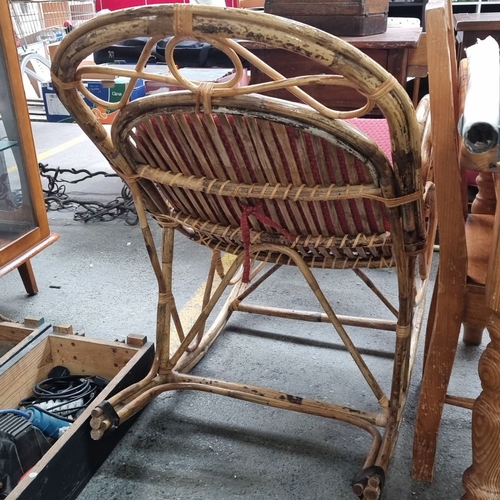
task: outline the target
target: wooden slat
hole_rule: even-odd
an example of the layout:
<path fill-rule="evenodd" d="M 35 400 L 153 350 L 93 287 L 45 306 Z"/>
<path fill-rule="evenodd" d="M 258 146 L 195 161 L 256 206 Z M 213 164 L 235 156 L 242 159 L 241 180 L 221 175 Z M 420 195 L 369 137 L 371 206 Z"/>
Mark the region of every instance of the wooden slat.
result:
<path fill-rule="evenodd" d="M 33 332 L 33 328 L 18 323 L 4 322 L 0 322 L 0 341 L 12 342 L 19 342 L 23 340 L 28 335 Z"/>

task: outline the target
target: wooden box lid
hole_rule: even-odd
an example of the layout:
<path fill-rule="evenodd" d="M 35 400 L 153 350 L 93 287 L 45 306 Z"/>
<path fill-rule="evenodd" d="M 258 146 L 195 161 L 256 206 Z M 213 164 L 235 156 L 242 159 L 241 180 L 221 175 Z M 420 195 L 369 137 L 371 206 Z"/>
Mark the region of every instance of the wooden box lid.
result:
<path fill-rule="evenodd" d="M 379 14 L 388 13 L 389 5 L 389 0 L 311 0 L 307 1 L 301 0 L 265 0 L 265 11 L 269 13 L 285 17 L 294 16 L 342 16 Z"/>

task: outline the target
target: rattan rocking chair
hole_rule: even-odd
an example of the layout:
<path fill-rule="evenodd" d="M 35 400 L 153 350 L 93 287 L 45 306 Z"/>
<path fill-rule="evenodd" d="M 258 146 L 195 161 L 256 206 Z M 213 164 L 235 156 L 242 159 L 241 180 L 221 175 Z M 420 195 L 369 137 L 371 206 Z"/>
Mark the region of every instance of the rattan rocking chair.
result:
<path fill-rule="evenodd" d="M 424 192 L 420 166 L 420 135 L 413 105 L 402 87 L 389 73 L 352 46 L 329 34 L 286 19 L 252 11 L 187 5 L 158 5 L 114 12 L 87 22 L 64 38 L 52 63 L 53 83 L 64 105 L 130 187 L 159 289 L 155 360 L 148 377 L 111 398 L 94 411 L 91 423 L 93 439 L 100 439 L 109 430 L 130 418 L 163 391 L 190 389 L 218 394 L 289 410 L 327 417 L 352 424 L 371 433 L 372 441 L 362 472 L 353 480 L 353 491 L 361 498 L 378 499 L 398 435 L 422 318 L 436 221 L 431 183 Z M 379 411 L 369 411 L 260 387 L 187 374 L 201 359 L 235 311 L 332 324 L 372 391 Z M 193 326 L 185 333 L 179 318 L 172 286 L 174 233 L 178 232 L 213 251 L 202 310 Z M 352 269 L 394 314 L 395 320 L 336 316 L 311 270 Z M 235 65 L 234 77 L 227 83 L 187 81 L 173 64 L 173 48 L 178 41 L 186 38 L 204 41 L 228 53 Z M 246 304 L 245 299 L 284 265 L 299 269 L 322 307 L 321 313 Z M 386 394 L 347 333 L 344 324 L 386 330 L 394 346 L 392 386 Z M 237 38 L 269 44 L 315 59 L 337 75 L 312 75 L 285 79 L 237 43 Z M 78 65 L 93 52 L 128 38 L 150 36 L 135 70 Z M 308 84 L 352 86 L 367 97 L 366 105 L 358 111 L 339 112 L 326 108 L 305 93 Z M 91 95 L 81 81 L 87 72 L 131 77 L 127 92 L 119 103 L 104 102 Z M 349 119 L 362 116 L 377 106 L 384 113 L 390 133 L 392 160 Z M 394 307 L 362 269 L 395 268 L 399 305 Z M 130 93 L 138 77 L 186 88 L 128 102 Z M 151 50 L 159 39 L 174 35 L 165 52 L 172 76 L 162 76 L 145 66 Z M 270 76 L 270 83 L 238 86 L 244 71 L 240 58 L 246 59 Z M 100 105 L 119 111 L 108 134 L 80 94 Z M 284 87 L 304 103 L 294 103 L 262 94 Z M 163 228 L 162 252 L 159 258 L 149 225 L 152 220 Z M 228 287 L 232 290 L 213 321 L 212 312 Z M 222 252 L 235 257 L 230 266 L 223 266 Z"/>

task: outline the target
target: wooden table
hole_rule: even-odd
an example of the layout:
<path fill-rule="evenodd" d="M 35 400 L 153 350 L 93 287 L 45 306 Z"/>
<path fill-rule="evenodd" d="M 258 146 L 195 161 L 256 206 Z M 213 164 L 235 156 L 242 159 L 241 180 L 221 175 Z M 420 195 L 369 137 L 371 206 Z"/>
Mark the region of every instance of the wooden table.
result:
<path fill-rule="evenodd" d="M 457 33 L 458 51 L 459 59 L 465 58 L 465 48 L 475 44 L 477 39 L 483 39 L 490 35 L 500 43 L 500 12 L 489 12 L 487 13 L 463 13 L 454 15 L 455 29 Z"/>
<path fill-rule="evenodd" d="M 408 68 L 408 55 L 410 50 L 418 47 L 419 42 L 422 31 L 421 27 L 411 28 L 390 28 L 382 34 L 358 37 L 340 37 L 365 53 L 395 76 L 398 81 L 404 86 L 406 85 Z M 287 77 L 324 73 L 328 74 L 332 73 L 326 67 L 307 58 L 295 54 L 282 49 L 272 48 L 265 45 L 248 42 L 242 42 L 243 45 L 262 60 Z M 312 85 L 307 87 L 307 92 L 313 97 L 328 107 L 340 110 L 346 110 L 358 108 L 366 103 L 366 99 L 354 90 L 344 87 L 336 87 L 334 92 L 329 87 Z M 269 80 L 268 76 L 251 66 L 251 83 L 261 83 Z M 288 91 L 283 90 L 268 93 L 273 96 L 292 100 L 296 100 Z"/>

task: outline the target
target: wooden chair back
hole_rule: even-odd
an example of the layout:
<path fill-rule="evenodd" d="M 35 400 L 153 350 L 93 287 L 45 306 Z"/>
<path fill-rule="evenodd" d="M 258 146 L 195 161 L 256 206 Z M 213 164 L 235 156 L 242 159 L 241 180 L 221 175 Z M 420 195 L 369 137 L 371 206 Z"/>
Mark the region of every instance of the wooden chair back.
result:
<path fill-rule="evenodd" d="M 466 65 L 462 64 L 461 78 L 458 77 L 455 40 L 452 17 L 452 6 L 450 0 L 430 0 L 426 7 L 426 19 L 430 97 L 431 145 L 439 222 L 439 242 L 440 258 L 438 274 L 428 320 L 424 366 L 419 405 L 417 415 L 413 456 L 413 474 L 416 479 L 432 481 L 439 427 L 444 404 L 448 403 L 472 409 L 474 399 L 447 395 L 447 389 L 455 357 L 461 326 L 464 325 L 464 341 L 474 344 L 480 343 L 481 335 L 491 313 L 496 307 L 498 281 L 496 272 L 498 265 L 497 249 L 493 242 L 498 240 L 498 222 L 493 226 L 494 214 L 467 213 L 465 168 L 474 167 L 479 170 L 481 166 L 491 164 L 491 158 L 485 162 L 484 155 L 469 155 L 466 163 L 460 154 L 461 144 L 457 126 L 461 109 L 460 88 L 463 96 L 467 80 Z M 481 492 L 500 492 L 499 482 L 491 471 L 499 469 L 498 457 L 486 450 L 498 448 L 498 444 L 486 443 L 482 436 L 494 435 L 478 428 L 497 425 L 491 421 L 491 412 L 485 412 L 481 425 L 478 420 L 473 426 L 475 465 L 464 478 L 464 484 L 468 492 L 467 498 L 473 500 L 484 498 Z M 487 378 L 493 380 L 492 374 L 482 371 Z"/>

